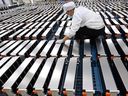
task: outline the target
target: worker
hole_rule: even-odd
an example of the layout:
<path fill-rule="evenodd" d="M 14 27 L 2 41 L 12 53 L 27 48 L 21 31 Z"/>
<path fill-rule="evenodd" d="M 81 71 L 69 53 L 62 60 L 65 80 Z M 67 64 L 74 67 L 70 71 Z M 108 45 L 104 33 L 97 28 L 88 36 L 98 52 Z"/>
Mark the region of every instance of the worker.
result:
<path fill-rule="evenodd" d="M 98 37 L 98 36 L 102 36 L 103 38 L 105 31 L 105 26 L 103 20 L 100 15 L 87 8 L 82 6 L 76 7 L 75 3 L 73 1 L 69 1 L 71 2 L 68 2 L 63 5 L 63 9 L 66 14 L 71 17 L 72 17 L 72 24 L 71 24 L 69 32 L 65 32 L 64 34 L 64 38 L 60 40 L 59 40 L 55 43 L 62 43 L 71 38 L 75 36 L 75 41 L 76 39 L 79 43 L 80 40 L 89 39 L 94 39 Z"/>

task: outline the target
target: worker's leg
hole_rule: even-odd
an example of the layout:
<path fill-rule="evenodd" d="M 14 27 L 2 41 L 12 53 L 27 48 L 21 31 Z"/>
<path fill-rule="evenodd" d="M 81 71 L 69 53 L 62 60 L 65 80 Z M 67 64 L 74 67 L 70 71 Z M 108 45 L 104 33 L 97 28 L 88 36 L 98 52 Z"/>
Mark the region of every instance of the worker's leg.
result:
<path fill-rule="evenodd" d="M 105 35 L 105 28 L 98 29 L 100 30 L 86 28 L 86 31 L 84 35 L 86 35 L 91 39 L 95 39 L 99 37 L 99 36 L 104 37 Z"/>
<path fill-rule="evenodd" d="M 90 29 L 86 27 L 84 27 L 80 28 L 76 33 L 75 38 L 77 40 L 78 39 L 82 40 L 87 39 L 95 39 L 99 37 L 99 36 L 104 37 L 105 35 L 105 27 L 98 30 L 94 29 Z"/>
<path fill-rule="evenodd" d="M 87 35 L 84 35 L 85 30 L 84 32 L 85 28 L 81 28 L 76 32 L 75 39 L 77 43 L 79 43 L 85 39 L 87 39 L 87 37 L 84 37 Z"/>
<path fill-rule="evenodd" d="M 86 36 L 86 27 L 81 27 L 83 28 L 78 28 L 80 29 L 76 32 L 75 37 L 76 40 L 83 40 L 89 38 L 87 34 Z"/>

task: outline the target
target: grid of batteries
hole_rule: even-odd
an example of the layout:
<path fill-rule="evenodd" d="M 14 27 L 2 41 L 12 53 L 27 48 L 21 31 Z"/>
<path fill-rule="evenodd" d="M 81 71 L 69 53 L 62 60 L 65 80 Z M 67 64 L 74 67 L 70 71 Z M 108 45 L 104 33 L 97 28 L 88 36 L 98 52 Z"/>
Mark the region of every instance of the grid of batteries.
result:
<path fill-rule="evenodd" d="M 95 40 L 86 39 L 78 44 L 73 38 L 61 44 L 58 44 L 55 42 L 63 38 L 65 32 L 68 31 L 71 24 L 71 19 L 67 15 L 63 13 L 62 6 L 63 2 L 56 1 L 51 3 L 47 2 L 43 2 L 39 4 L 31 5 L 24 5 L 10 9 L 0 11 L 0 61 L 0 86 L 1 94 L 7 94 L 10 96 L 21 94 L 23 96 L 34 95 L 43 96 L 47 95 L 52 96 L 57 96 L 61 95 L 68 96 L 87 96 L 91 96 L 99 94 L 105 94 L 105 95 L 109 94 L 113 96 L 117 96 L 117 94 L 124 96 L 128 93 L 128 35 L 128 6 L 126 2 L 114 1 L 104 2 L 87 0 L 87 1 L 76 2 L 77 6 L 81 5 L 85 6 L 94 11 L 98 14 L 100 14 L 104 21 L 105 25 L 105 32 L 106 36 L 105 39 L 99 40 L 93 41 Z"/>

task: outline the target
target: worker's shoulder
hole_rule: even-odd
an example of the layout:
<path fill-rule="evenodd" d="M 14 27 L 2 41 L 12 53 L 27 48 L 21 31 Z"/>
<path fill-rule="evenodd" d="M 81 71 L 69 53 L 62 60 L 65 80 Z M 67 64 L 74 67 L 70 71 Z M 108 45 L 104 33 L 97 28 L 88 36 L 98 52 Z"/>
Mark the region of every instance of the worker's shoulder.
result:
<path fill-rule="evenodd" d="M 78 9 L 76 10 L 81 11 L 87 11 L 88 9 L 87 8 L 83 6 L 80 6 L 76 8 Z"/>
<path fill-rule="evenodd" d="M 77 7 L 77 9 L 85 9 L 85 7 L 84 6 L 81 6 Z"/>

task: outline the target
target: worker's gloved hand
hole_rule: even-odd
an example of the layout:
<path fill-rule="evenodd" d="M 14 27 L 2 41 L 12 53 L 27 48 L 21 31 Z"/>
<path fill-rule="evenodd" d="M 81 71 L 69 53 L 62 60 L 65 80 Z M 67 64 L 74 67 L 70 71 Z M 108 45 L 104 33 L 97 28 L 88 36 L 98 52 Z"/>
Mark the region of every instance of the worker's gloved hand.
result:
<path fill-rule="evenodd" d="M 57 44 L 65 43 L 64 42 L 64 40 L 62 38 L 61 40 L 57 40 L 56 43 Z"/>

